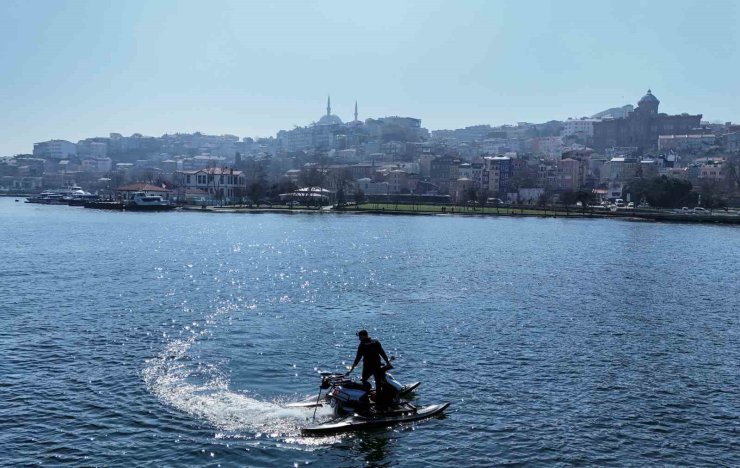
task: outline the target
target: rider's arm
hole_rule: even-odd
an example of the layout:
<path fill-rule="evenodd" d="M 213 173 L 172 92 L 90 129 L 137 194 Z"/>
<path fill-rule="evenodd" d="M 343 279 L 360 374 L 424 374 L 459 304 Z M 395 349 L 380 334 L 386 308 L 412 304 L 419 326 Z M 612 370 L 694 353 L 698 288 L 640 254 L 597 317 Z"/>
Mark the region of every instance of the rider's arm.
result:
<path fill-rule="evenodd" d="M 358 345 L 357 353 L 354 361 L 348 373 L 352 372 L 352 371 L 357 365 L 361 359 L 362 357 L 361 349 L 361 345 Z"/>
<path fill-rule="evenodd" d="M 382 346 L 379 341 L 377 343 L 379 351 L 380 356 L 385 360 L 386 364 L 390 365 L 390 362 Z"/>

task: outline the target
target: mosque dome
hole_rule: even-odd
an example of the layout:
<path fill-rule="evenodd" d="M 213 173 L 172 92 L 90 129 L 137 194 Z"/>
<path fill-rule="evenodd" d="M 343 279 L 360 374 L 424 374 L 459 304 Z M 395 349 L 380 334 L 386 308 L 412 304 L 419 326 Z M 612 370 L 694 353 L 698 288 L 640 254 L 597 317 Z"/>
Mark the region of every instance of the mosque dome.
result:
<path fill-rule="evenodd" d="M 318 125 L 330 125 L 341 124 L 343 123 L 341 119 L 337 116 L 332 114 L 326 114 L 328 115 L 324 115 L 318 120 Z"/>
<path fill-rule="evenodd" d="M 647 94 L 642 97 L 638 102 L 638 106 L 645 104 L 659 104 L 660 101 L 653 95 L 650 89 L 648 89 Z"/>

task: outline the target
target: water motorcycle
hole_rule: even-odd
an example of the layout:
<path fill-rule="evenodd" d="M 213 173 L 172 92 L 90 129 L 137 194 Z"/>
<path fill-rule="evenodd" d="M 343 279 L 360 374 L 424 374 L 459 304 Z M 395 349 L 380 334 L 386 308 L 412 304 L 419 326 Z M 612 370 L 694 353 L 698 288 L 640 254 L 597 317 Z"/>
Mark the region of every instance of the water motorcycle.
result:
<path fill-rule="evenodd" d="M 338 373 L 322 372 L 319 395 L 315 397 L 310 397 L 302 401 L 288 404 L 287 407 L 302 408 L 313 408 L 327 406 L 331 406 L 337 416 L 358 410 L 362 411 L 367 410 L 375 403 L 376 393 L 368 383 L 364 383 L 353 380 L 345 374 Z M 396 396 L 401 397 L 408 395 L 421 385 L 421 381 L 404 385 L 399 382 L 388 372 L 389 366 L 383 367 L 386 386 L 392 398 Z M 321 390 L 329 390 L 322 395 Z"/>
<path fill-rule="evenodd" d="M 305 401 L 290 406 L 313 407 L 315 412 L 316 408 L 328 404 L 333 408 L 335 417 L 329 421 L 302 429 L 303 435 L 321 435 L 383 427 L 429 418 L 440 414 L 450 405 L 448 403 L 419 407 L 401 398 L 420 386 L 419 381 L 409 385 L 401 385 L 388 371 L 393 367 L 389 365 L 381 368 L 384 384 L 379 395 L 366 383 L 354 381 L 344 374 L 330 373 L 321 373 L 321 382 L 319 395 L 314 402 Z M 327 390 L 322 401 L 321 390 Z"/>

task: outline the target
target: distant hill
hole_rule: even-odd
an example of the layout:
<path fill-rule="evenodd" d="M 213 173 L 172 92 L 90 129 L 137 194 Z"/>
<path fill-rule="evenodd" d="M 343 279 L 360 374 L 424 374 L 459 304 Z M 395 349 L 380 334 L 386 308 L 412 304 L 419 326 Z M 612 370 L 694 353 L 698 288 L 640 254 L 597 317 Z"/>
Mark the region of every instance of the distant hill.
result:
<path fill-rule="evenodd" d="M 628 113 L 632 112 L 635 108 L 630 104 L 624 106 L 612 108 L 605 110 L 593 115 L 592 118 L 621 118 L 626 117 Z"/>

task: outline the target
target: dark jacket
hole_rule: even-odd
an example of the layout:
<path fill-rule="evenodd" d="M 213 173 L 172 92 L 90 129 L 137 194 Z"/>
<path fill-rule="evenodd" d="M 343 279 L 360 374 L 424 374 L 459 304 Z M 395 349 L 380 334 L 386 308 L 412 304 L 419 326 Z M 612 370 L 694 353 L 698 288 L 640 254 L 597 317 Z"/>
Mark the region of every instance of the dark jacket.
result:
<path fill-rule="evenodd" d="M 388 358 L 379 341 L 372 339 L 368 339 L 359 343 L 355 360 L 352 367 L 356 367 L 360 360 L 363 359 L 363 368 L 367 369 L 372 368 L 380 368 L 381 364 L 381 357 L 388 363 Z"/>

